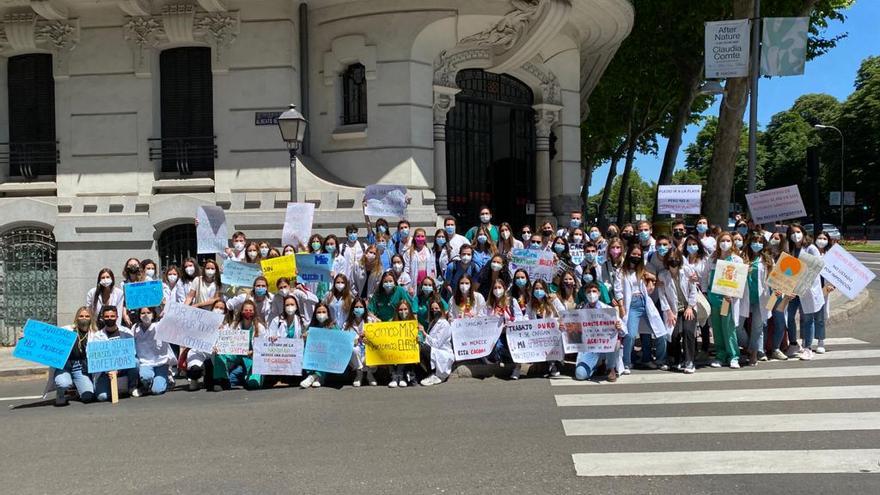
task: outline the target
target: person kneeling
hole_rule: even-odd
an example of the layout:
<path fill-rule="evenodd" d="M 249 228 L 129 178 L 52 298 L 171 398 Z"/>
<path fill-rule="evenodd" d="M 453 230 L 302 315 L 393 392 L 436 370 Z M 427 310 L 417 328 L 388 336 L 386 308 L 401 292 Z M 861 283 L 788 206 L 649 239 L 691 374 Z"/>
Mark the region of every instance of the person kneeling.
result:
<path fill-rule="evenodd" d="M 605 365 L 609 370 L 607 378 L 608 382 L 615 382 L 618 377 L 618 368 L 622 368 L 623 364 L 620 355 L 620 344 L 619 339 L 625 335 L 621 319 L 615 315 L 615 327 L 618 333 L 614 351 L 605 353 L 581 352 L 577 354 L 577 362 L 575 372 L 575 380 L 583 381 L 589 379 L 596 369 L 598 362 L 604 358 Z M 612 307 L 599 301 L 600 295 L 599 287 L 594 283 L 590 283 L 585 286 L 584 290 L 587 302 L 582 308 L 589 309 L 605 309 Z"/>

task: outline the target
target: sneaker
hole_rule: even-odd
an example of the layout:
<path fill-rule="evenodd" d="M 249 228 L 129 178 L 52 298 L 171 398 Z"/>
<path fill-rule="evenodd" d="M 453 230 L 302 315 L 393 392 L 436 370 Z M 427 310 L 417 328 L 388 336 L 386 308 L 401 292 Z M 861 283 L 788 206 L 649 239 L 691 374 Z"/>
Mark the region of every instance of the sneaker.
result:
<path fill-rule="evenodd" d="M 771 357 L 775 360 L 779 360 L 784 361 L 788 359 L 788 358 L 781 350 L 777 349 L 776 350 L 775 349 L 771 355 Z"/>
<path fill-rule="evenodd" d="M 200 385 L 198 380 L 188 379 L 188 391 L 197 391 L 200 389 Z"/>
<path fill-rule="evenodd" d="M 398 382 L 396 378 L 396 376 L 392 376 L 391 380 L 388 384 L 388 387 L 391 388 L 397 388 L 398 386 Z"/>
<path fill-rule="evenodd" d="M 358 370 L 357 369 L 355 378 L 352 385 L 355 387 L 360 387 L 362 382 L 363 376 L 363 372 L 362 370 Z"/>
<path fill-rule="evenodd" d="M 142 393 L 138 387 L 136 387 L 131 391 L 130 396 L 135 398 L 143 396 L 142 395 Z"/>
<path fill-rule="evenodd" d="M 732 369 L 738 369 L 740 368 L 740 364 L 738 359 L 735 358 L 730 361 L 729 366 Z"/>
<path fill-rule="evenodd" d="M 722 367 L 722 363 L 718 360 L 714 360 L 710 363 L 710 367 L 714 368 L 718 368 Z"/>
<path fill-rule="evenodd" d="M 800 354 L 798 359 L 807 361 L 812 360 L 813 356 L 813 353 L 809 348 L 805 348 Z"/>
<path fill-rule="evenodd" d="M 401 377 L 398 381 L 398 387 L 400 388 L 404 388 L 408 386 L 408 384 L 406 380 L 402 378 Z"/>
<path fill-rule="evenodd" d="M 420 384 L 423 386 L 431 386 L 436 384 L 439 383 L 439 379 L 434 375 L 433 374 L 428 377 L 422 380 L 421 380 Z"/>
<path fill-rule="evenodd" d="M 826 351 L 825 346 L 820 344 L 817 348 L 815 352 L 817 354 L 824 354 Z"/>
<path fill-rule="evenodd" d="M 656 368 L 659 369 L 661 371 L 667 371 L 669 370 L 669 366 L 667 364 L 663 364 Z"/>
<path fill-rule="evenodd" d="M 300 382 L 300 387 L 304 389 L 311 387 L 313 383 L 314 383 L 316 379 L 316 375 L 308 375 L 307 377 Z"/>
<path fill-rule="evenodd" d="M 802 352 L 802 348 L 799 345 L 795 344 L 794 345 L 790 345 L 786 352 L 786 356 L 790 358 L 796 357 Z"/>
<path fill-rule="evenodd" d="M 367 371 L 367 381 L 370 386 L 377 386 L 377 382 L 372 371 L 368 370 Z"/>
<path fill-rule="evenodd" d="M 770 360 L 766 354 L 761 354 L 758 360 L 760 362 L 766 362 Z"/>
<path fill-rule="evenodd" d="M 630 375 L 631 373 L 631 369 L 627 367 L 625 367 L 622 373 L 622 375 Z"/>
<path fill-rule="evenodd" d="M 616 369 L 612 368 L 609 372 L 607 377 L 607 381 L 612 383 L 617 381 L 618 377 L 616 370 Z"/>
<path fill-rule="evenodd" d="M 515 365 L 512 370 L 510 377 L 511 380 L 517 380 L 520 378 L 521 372 L 521 366 L 517 365 Z"/>
<path fill-rule="evenodd" d="M 553 378 L 558 377 L 561 375 L 561 374 L 558 369 L 556 362 L 551 362 L 549 366 L 549 368 L 548 375 Z"/>
<path fill-rule="evenodd" d="M 695 367 L 693 363 L 689 363 L 681 370 L 686 374 L 691 374 L 695 373 Z"/>
<path fill-rule="evenodd" d="M 415 373 L 413 372 L 407 372 L 405 375 L 407 383 L 414 386 L 418 384 Z"/>
<path fill-rule="evenodd" d="M 322 381 L 321 377 L 316 377 L 312 384 L 311 385 L 312 388 L 320 388 L 322 385 Z"/>

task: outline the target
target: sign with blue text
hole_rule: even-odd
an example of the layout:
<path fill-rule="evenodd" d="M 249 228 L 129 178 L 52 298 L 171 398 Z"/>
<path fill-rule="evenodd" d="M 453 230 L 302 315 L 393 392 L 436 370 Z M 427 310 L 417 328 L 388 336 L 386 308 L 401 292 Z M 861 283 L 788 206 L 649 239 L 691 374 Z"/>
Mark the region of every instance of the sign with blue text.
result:
<path fill-rule="evenodd" d="M 222 280 L 224 284 L 236 287 L 251 287 L 257 277 L 262 274 L 260 267 L 254 264 L 250 264 L 236 261 L 229 259 L 223 265 L 223 269 Z"/>
<path fill-rule="evenodd" d="M 118 339 L 99 341 L 92 341 L 87 344 L 87 351 L 88 369 L 89 373 L 95 373 L 133 368 L 138 366 L 135 347 L 135 339 L 131 338 L 120 338 Z"/>
<path fill-rule="evenodd" d="M 77 337 L 75 332 L 35 320 L 28 320 L 24 328 L 24 335 L 18 342 L 13 352 L 13 357 L 60 369 L 64 367 L 68 357 Z"/>
<path fill-rule="evenodd" d="M 334 373 L 344 373 L 352 356 L 354 341 L 357 335 L 353 332 L 330 329 L 310 328 L 307 335 L 302 367 L 307 370 Z"/>
<path fill-rule="evenodd" d="M 128 283 L 124 284 L 125 302 L 126 307 L 131 310 L 147 307 L 156 307 L 161 305 L 164 297 L 162 281 L 157 280 L 140 282 Z"/>
<path fill-rule="evenodd" d="M 329 283 L 331 279 L 330 275 L 333 262 L 332 256 L 328 254 L 296 254 L 297 280 L 302 283 L 325 282 Z"/>

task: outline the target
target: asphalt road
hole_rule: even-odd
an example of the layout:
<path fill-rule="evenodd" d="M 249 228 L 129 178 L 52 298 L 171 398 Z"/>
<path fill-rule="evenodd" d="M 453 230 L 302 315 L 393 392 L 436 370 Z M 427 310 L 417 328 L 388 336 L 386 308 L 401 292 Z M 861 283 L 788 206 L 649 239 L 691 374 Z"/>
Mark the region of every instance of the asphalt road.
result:
<path fill-rule="evenodd" d="M 639 372 L 614 384 L 573 385 L 545 380 L 460 379 L 435 387 L 394 390 L 383 387 L 306 390 L 282 388 L 253 392 L 173 392 L 164 396 L 122 400 L 118 405 L 75 403 L 61 410 L 34 399 L 14 399 L 41 393 L 45 379 L 0 379 L 0 452 L 3 472 L 2 493 L 310 493 L 548 493 L 645 494 L 818 493 L 880 494 L 880 450 L 880 400 L 880 322 L 871 307 L 845 323 L 829 327 L 828 337 L 853 337 L 867 342 L 829 345 L 829 353 L 811 362 L 767 363 L 750 370 L 699 370 L 691 384 L 682 374 L 665 383 L 635 383 L 672 373 Z M 738 389 L 761 390 L 785 388 L 770 400 L 725 402 L 724 395 Z M 685 472 L 706 466 L 717 474 L 653 476 L 658 463 L 683 458 L 680 465 L 662 472 Z M 563 421 L 585 419 L 585 434 L 567 436 Z M 709 417 L 686 432 L 662 432 L 695 417 Z M 762 462 L 752 474 L 743 474 L 767 450 L 779 451 L 773 463 Z M 592 469 L 629 472 L 627 476 L 589 476 Z M 570 400 L 594 401 L 602 393 L 598 405 L 557 406 Z M 820 473 L 823 465 L 833 460 L 845 465 L 830 470 L 855 472 Z M 609 428 L 625 429 L 609 435 L 597 435 L 599 419 Z M 880 281 L 872 283 L 872 308 L 880 302 Z M 660 404 L 645 392 L 659 392 L 672 403 Z M 743 465 L 696 451 L 732 456 Z M 752 428 L 749 418 L 761 415 Z M 721 433 L 739 426 L 739 433 Z"/>

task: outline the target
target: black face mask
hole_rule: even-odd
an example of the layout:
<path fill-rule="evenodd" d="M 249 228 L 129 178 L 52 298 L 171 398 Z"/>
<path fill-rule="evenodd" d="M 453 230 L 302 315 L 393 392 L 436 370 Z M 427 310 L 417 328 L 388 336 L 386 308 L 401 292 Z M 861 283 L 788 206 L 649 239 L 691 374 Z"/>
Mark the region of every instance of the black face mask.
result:
<path fill-rule="evenodd" d="M 543 237 L 550 237 L 553 233 L 553 231 L 551 230 L 543 230 L 542 233 Z"/>
<path fill-rule="evenodd" d="M 672 260 L 668 262 L 669 267 L 672 268 L 679 268 L 681 265 L 682 264 L 680 260 Z"/>
<path fill-rule="evenodd" d="M 674 231 L 673 233 L 673 237 L 678 240 L 682 239 L 686 237 L 686 232 L 684 231 Z"/>
<path fill-rule="evenodd" d="M 639 256 L 629 256 L 628 259 L 629 263 L 633 265 L 637 265 L 641 263 L 643 257 Z"/>
<path fill-rule="evenodd" d="M 605 237 L 609 239 L 613 239 L 618 237 L 618 233 L 615 231 L 607 231 L 605 235 Z"/>
<path fill-rule="evenodd" d="M 634 234 L 628 232 L 624 232 L 619 236 L 623 239 L 628 242 L 630 241 L 634 238 Z"/>

